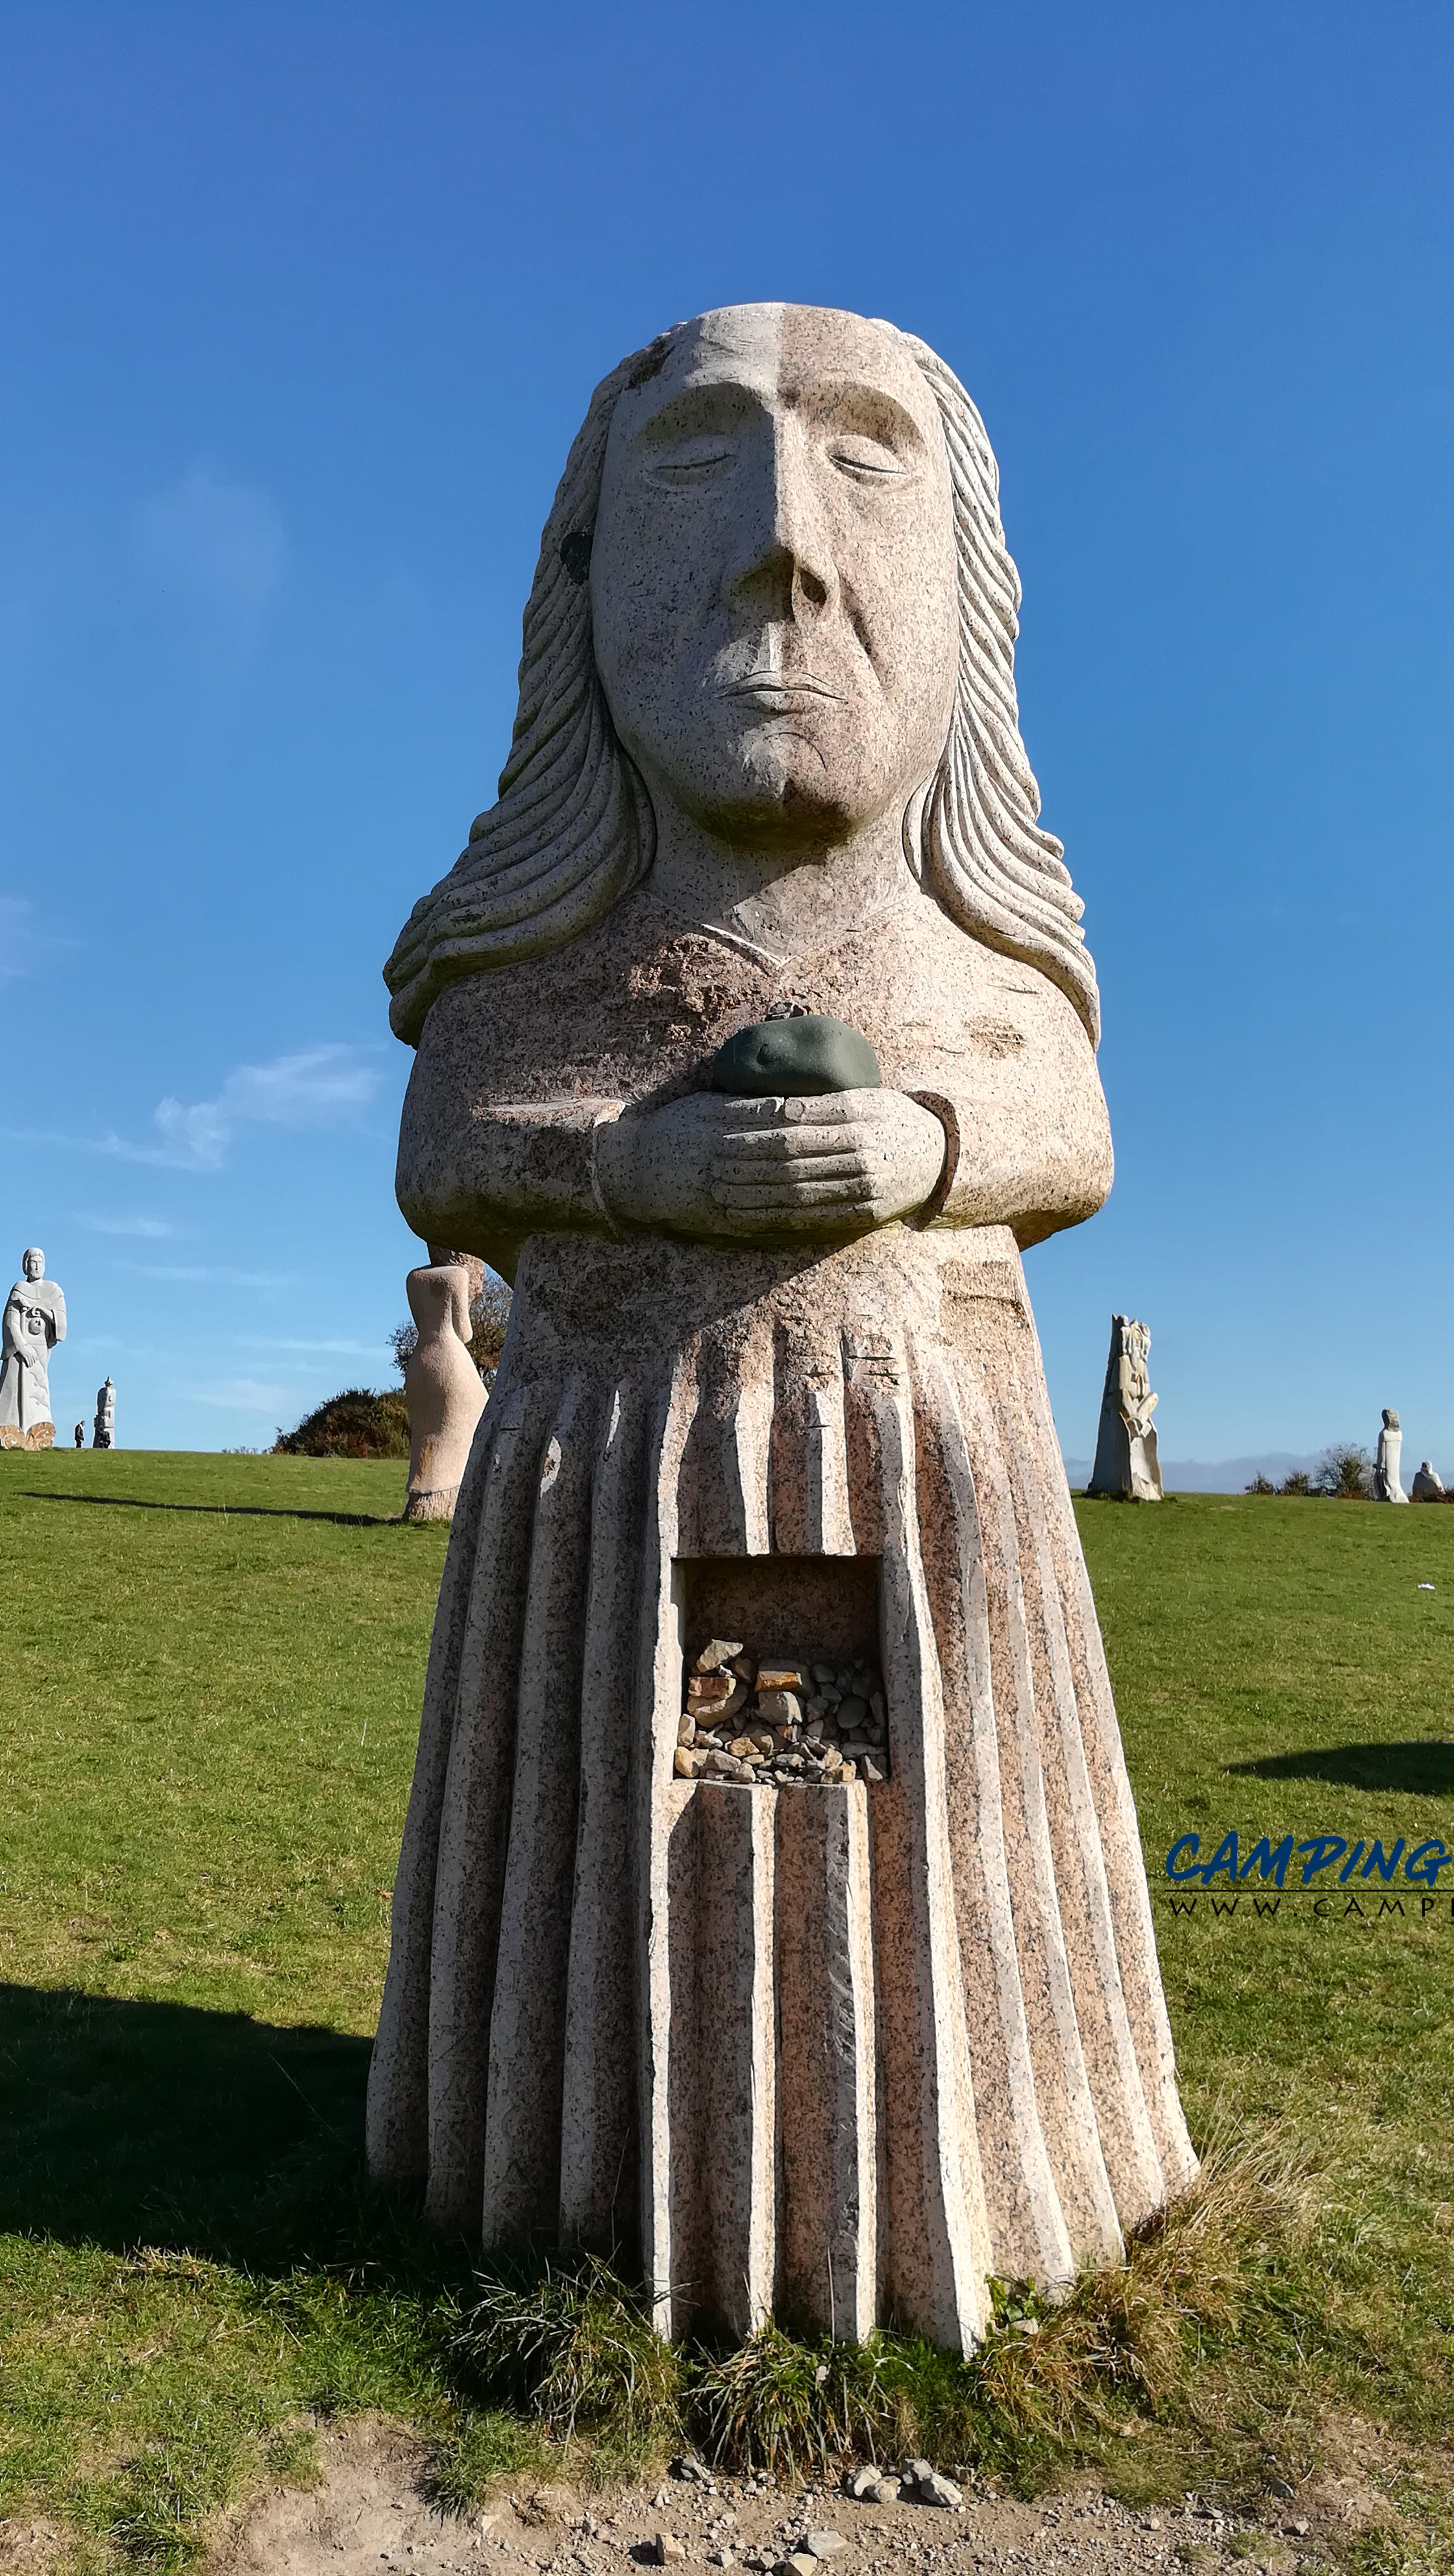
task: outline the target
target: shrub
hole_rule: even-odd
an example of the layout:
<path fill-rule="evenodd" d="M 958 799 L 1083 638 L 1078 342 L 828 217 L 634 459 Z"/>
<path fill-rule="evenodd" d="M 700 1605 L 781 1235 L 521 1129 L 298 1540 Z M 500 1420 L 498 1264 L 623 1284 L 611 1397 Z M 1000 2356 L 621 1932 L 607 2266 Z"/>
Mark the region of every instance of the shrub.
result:
<path fill-rule="evenodd" d="M 1371 1499 L 1373 1462 L 1367 1450 L 1353 1443 L 1335 1443 L 1324 1451 L 1313 1477 L 1313 1491 L 1335 1499 Z"/>
<path fill-rule="evenodd" d="M 1314 1491 L 1309 1471 L 1297 1470 L 1291 1472 L 1284 1480 L 1278 1490 L 1283 1496 L 1308 1496 Z"/>
<path fill-rule="evenodd" d="M 279 1428 L 274 1454 L 360 1459 L 407 1459 L 410 1448 L 408 1411 L 401 1393 L 354 1389 L 343 1391 L 315 1409 L 290 1433 Z"/>
<path fill-rule="evenodd" d="M 1244 1489 L 1245 1493 L 1256 1495 L 1274 1495 L 1278 1489 L 1271 1480 L 1259 1471 Z"/>

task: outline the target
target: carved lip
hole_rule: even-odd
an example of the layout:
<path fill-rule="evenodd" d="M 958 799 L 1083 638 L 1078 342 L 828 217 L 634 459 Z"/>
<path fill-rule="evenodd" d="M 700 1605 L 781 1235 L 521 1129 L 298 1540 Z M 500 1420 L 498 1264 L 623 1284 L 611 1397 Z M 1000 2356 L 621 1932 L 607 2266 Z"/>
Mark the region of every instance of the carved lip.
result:
<path fill-rule="evenodd" d="M 788 708 L 805 699 L 817 698 L 841 703 L 843 694 L 809 673 L 782 674 L 770 672 L 758 672 L 726 684 L 722 692 L 725 696 L 746 698 L 767 707 Z"/>

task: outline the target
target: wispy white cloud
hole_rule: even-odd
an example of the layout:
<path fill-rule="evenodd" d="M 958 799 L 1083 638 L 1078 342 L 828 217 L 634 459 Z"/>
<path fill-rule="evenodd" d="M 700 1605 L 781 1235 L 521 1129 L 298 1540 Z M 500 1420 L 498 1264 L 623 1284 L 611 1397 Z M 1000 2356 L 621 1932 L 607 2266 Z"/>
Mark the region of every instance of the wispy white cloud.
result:
<path fill-rule="evenodd" d="M 179 1229 L 168 1222 L 143 1215 L 113 1217 L 85 1215 L 78 1221 L 88 1230 L 112 1237 L 145 1240 L 165 1240 L 175 1236 Z"/>
<path fill-rule="evenodd" d="M 261 1065 L 243 1065 L 228 1075 L 216 1097 L 188 1104 L 170 1096 L 159 1103 L 153 1117 L 161 1142 L 140 1144 L 113 1133 L 89 1137 L 17 1127 L 0 1129 L 3 1140 L 99 1154 L 134 1164 L 194 1171 L 218 1170 L 238 1133 L 249 1126 L 271 1125 L 300 1130 L 346 1124 L 369 1106 L 382 1079 L 379 1063 L 369 1060 L 369 1051 L 339 1043 L 322 1043 Z M 99 1231 L 142 1233 L 146 1220 L 129 1226 L 88 1219 Z"/>
<path fill-rule="evenodd" d="M 133 1275 L 168 1283 L 195 1285 L 219 1285 L 262 1290 L 282 1288 L 290 1284 L 286 1275 L 256 1273 L 225 1266 L 150 1265 L 122 1261 L 115 1264 L 117 1268 Z"/>
<path fill-rule="evenodd" d="M 154 1118 L 162 1140 L 158 1145 L 136 1145 L 114 1135 L 104 1140 L 104 1149 L 125 1160 L 192 1170 L 218 1170 L 239 1130 L 251 1125 L 273 1125 L 296 1129 L 336 1125 L 365 1109 L 377 1090 L 381 1073 L 353 1047 L 329 1042 L 258 1065 L 243 1065 L 229 1074 L 216 1097 L 189 1104 L 168 1096 L 158 1106 Z"/>
<path fill-rule="evenodd" d="M 196 1402 L 226 1410 L 250 1413 L 275 1419 L 292 1401 L 292 1392 L 288 1387 L 271 1382 L 238 1377 L 179 1387 L 176 1391 Z"/>
<path fill-rule="evenodd" d="M 0 895 L 0 981 L 8 981 L 36 972 L 49 958 L 75 947 L 76 943 L 45 928 L 37 916 L 34 906 L 25 898 Z"/>
<path fill-rule="evenodd" d="M 322 1355 L 375 1358 L 387 1347 L 382 1341 L 367 1343 L 349 1340 L 310 1340 L 248 1335 L 233 1335 L 228 1337 L 235 1347 L 242 1349 L 302 1355 Z"/>
<path fill-rule="evenodd" d="M 222 620 L 245 642 L 255 639 L 263 614 L 286 574 L 288 549 L 277 507 L 267 493 L 219 475 L 199 463 L 173 485 L 149 498 L 136 513 L 136 549 L 145 570 L 164 587 L 178 587 Z"/>

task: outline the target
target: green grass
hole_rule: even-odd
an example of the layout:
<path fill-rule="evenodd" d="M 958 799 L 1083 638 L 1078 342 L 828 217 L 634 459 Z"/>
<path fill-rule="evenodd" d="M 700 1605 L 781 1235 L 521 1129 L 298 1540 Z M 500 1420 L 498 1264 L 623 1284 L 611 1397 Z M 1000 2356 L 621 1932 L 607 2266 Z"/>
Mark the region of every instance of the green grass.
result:
<path fill-rule="evenodd" d="M 464 2250 L 430 2243 L 410 2207 L 368 2194 L 359 2171 L 360 2108 L 444 1531 L 389 1522 L 403 1499 L 398 1465 L 117 1453 L 0 1458 L 0 2511 L 45 2510 L 74 2531 L 76 2570 L 182 2566 L 214 2509 L 267 2467 L 305 2469 L 296 2426 L 309 2411 L 377 2405 L 432 2434 L 445 2494 L 543 2458 L 544 2433 L 458 2340 L 472 2290 Z M 1012 2316 L 978 2375 L 896 2346 L 877 2372 L 893 2419 L 1029 2480 L 1076 2456 L 1144 2492 L 1170 2477 L 1298 2473 L 1318 2454 L 1320 2408 L 1380 2429 L 1416 2527 L 1438 2521 L 1407 2481 L 1450 2427 L 1454 2286 L 1450 1886 L 1426 1916 L 1405 1882 L 1403 1915 L 1311 1916 L 1311 1895 L 1286 1894 L 1278 1917 L 1173 1912 L 1161 1862 L 1175 1835 L 1333 1834 L 1453 1840 L 1454 1512 L 1211 1497 L 1080 1511 L 1136 1789 L 1186 2101 L 1200 2139 L 1221 2122 L 1297 2143 L 1313 2180 L 1272 2190 L 1245 2156 L 1191 2221 L 1025 2338 Z M 799 2348 L 744 2365 L 789 2423 L 803 2416 Z"/>

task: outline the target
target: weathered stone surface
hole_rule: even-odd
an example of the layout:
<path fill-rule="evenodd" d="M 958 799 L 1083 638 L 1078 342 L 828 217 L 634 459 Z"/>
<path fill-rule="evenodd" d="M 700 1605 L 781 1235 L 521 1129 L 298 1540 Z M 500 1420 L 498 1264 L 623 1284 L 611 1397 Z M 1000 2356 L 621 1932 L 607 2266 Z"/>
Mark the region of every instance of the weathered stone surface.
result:
<path fill-rule="evenodd" d="M 1087 1494 L 1139 1501 L 1158 1501 L 1163 1498 L 1156 1434 L 1151 1417 L 1159 1401 L 1149 1385 L 1148 1362 L 1151 1335 L 1144 1323 L 1120 1314 L 1114 1316 L 1093 1470 Z"/>
<path fill-rule="evenodd" d="M 44 1278 L 44 1254 L 34 1246 L 23 1253 L 22 1274 L 7 1297 L 0 1321 L 0 1446 L 36 1449 L 53 1445 L 54 1429 L 48 1382 L 50 1352 L 66 1337 L 65 1298 L 56 1283 Z"/>
<path fill-rule="evenodd" d="M 767 2315 L 791 2252 L 797 2313 L 841 2335 L 888 2316 L 961 2350 L 985 2331 L 992 2274 L 1056 2284 L 1106 2259 L 1196 2171 L 1180 2112 L 1131 1798 L 1018 1253 L 1098 1206 L 1111 1177 L 1092 974 L 1016 727 L 1013 674 L 1016 581 L 999 522 L 995 465 L 974 407 L 933 353 L 883 323 L 774 305 L 700 317 L 623 365 L 598 392 L 553 507 L 525 629 L 519 724 L 503 784 L 456 871 L 416 908 L 389 965 L 395 1027 L 420 1047 L 400 1135 L 399 1202 L 427 1238 L 464 1244 L 515 1280 L 509 1345 L 465 1475 L 440 1599 L 370 2095 L 370 2162 L 380 2176 L 422 2175 L 442 2227 L 637 2240 L 662 2329 L 683 2332 L 697 2307 L 747 2333 Z M 873 1051 L 876 1086 L 743 1098 L 711 1091 L 706 1068 L 741 1030 L 795 1014 L 838 1019 Z M 741 1709 L 679 1743 L 691 1663 L 740 1637 Z M 797 1714 L 752 1705 L 760 1666 L 801 1676 Z"/>
<path fill-rule="evenodd" d="M 1410 1498 L 1402 1491 L 1400 1477 L 1401 1429 L 1399 1413 L 1393 1408 L 1384 1408 L 1373 1473 L 1373 1499 L 1385 1503 L 1406 1504 Z"/>
<path fill-rule="evenodd" d="M 1442 1501 L 1445 1496 L 1445 1488 L 1442 1480 L 1428 1459 L 1421 1461 L 1411 1482 L 1410 1499 L 1415 1502 Z"/>
<path fill-rule="evenodd" d="M 114 1384 L 109 1375 L 98 1390 L 93 1425 L 93 1449 L 110 1450 L 115 1446 L 116 1413 L 116 1397 Z"/>
<path fill-rule="evenodd" d="M 470 1354 L 472 1278 L 464 1263 L 429 1264 L 407 1273 L 406 1292 L 418 1339 L 404 1369 L 404 1391 L 410 1419 L 411 1446 L 404 1520 L 451 1519 L 473 1436 L 486 1401 L 486 1390 Z"/>
<path fill-rule="evenodd" d="M 731 1642 L 713 1638 L 694 1659 L 693 1672 L 700 1675 L 714 1674 L 731 1665 L 735 1659 L 744 1656 L 744 1641 Z"/>

